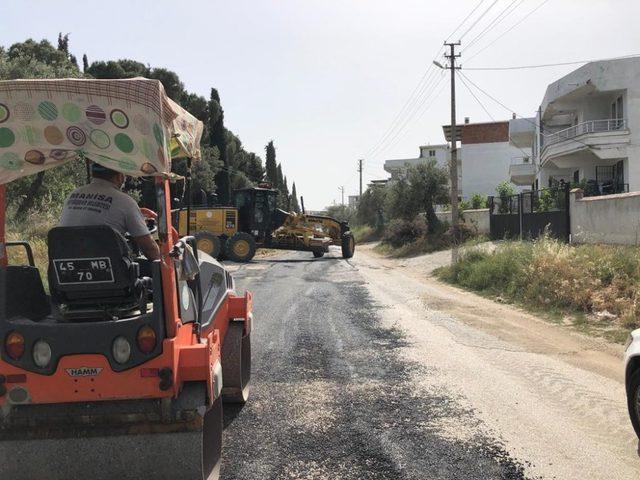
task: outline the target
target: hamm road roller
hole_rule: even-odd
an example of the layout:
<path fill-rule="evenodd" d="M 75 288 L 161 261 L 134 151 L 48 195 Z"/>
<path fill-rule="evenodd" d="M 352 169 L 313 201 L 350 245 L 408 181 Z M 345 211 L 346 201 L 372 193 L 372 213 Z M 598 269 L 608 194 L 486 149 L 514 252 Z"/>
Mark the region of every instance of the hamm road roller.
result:
<path fill-rule="evenodd" d="M 251 355 L 252 299 L 250 293 L 237 296 L 231 275 L 214 259 L 194 248 L 194 237 L 180 237 L 171 224 L 169 183 L 172 157 L 198 159 L 202 124 L 166 96 L 160 81 L 139 78 L 124 80 L 21 80 L 0 82 L 0 323 L 0 475 L 8 479 L 218 479 L 222 437 L 222 402 L 245 403 L 248 395 Z M 70 162 L 87 159 L 128 175 L 153 177 L 157 211 L 144 210 L 150 232 L 157 238 L 162 258 L 153 262 L 135 253 L 130 240 L 107 226 L 54 227 L 48 234 L 49 272 L 37 270 L 29 243 L 5 241 L 5 189 L 7 183 Z M 26 249 L 25 264 L 9 264 L 7 249 Z M 43 275 L 48 279 L 48 293 L 43 284 Z M 109 200 L 88 198 L 86 202 Z"/>

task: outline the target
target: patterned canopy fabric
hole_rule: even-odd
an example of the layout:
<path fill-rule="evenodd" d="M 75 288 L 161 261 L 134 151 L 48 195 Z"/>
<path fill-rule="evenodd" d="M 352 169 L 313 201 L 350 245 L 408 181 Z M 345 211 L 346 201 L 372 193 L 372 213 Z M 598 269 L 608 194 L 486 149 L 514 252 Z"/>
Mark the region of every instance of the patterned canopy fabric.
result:
<path fill-rule="evenodd" d="M 172 158 L 192 157 L 195 161 L 200 158 L 200 143 L 203 127 L 202 123 L 166 96 L 161 81 L 140 78 L 120 80 L 66 79 L 0 81 L 0 185 L 51 168 L 78 158 L 86 158 L 131 176 L 161 175 L 170 173 Z"/>

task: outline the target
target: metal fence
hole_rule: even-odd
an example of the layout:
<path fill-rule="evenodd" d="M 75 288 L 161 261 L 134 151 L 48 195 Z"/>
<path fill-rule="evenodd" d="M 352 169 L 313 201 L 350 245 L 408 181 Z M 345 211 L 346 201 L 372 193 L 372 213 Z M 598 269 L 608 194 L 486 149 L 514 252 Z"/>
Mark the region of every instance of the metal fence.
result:
<path fill-rule="evenodd" d="M 561 187 L 537 190 L 508 196 L 498 197 L 489 197 L 490 223 L 490 231 L 492 239 L 515 238 L 537 238 L 545 232 L 554 237 L 568 241 L 570 232 L 569 211 L 569 184 Z"/>

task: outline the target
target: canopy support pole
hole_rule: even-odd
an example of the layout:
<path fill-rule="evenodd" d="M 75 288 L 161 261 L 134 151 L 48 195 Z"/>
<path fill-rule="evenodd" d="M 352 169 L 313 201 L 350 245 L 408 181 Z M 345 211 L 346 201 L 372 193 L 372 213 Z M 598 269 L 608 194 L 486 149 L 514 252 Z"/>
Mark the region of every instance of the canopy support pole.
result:
<path fill-rule="evenodd" d="M 190 156 L 187 160 L 186 183 L 187 210 L 187 236 L 191 236 L 191 214 L 192 192 L 192 159 Z"/>
<path fill-rule="evenodd" d="M 162 288 L 166 333 L 169 338 L 175 337 L 177 333 L 176 319 L 180 318 L 180 313 L 178 307 L 177 288 L 174 261 L 172 256 L 174 243 L 172 232 L 171 215 L 171 193 L 168 179 L 157 176 L 155 179 L 157 205 L 159 244 L 161 255 L 161 266 Z"/>
<path fill-rule="evenodd" d="M 6 252 L 6 234 L 5 230 L 6 226 L 5 224 L 6 218 L 6 185 L 2 184 L 0 187 L 0 267 L 4 267 L 8 265 L 8 260 Z"/>

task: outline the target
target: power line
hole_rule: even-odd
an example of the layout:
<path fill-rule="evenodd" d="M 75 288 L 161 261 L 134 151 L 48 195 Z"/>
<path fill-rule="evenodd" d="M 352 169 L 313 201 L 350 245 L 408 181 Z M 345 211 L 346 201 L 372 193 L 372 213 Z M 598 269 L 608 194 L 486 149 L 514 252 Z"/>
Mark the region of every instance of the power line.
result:
<path fill-rule="evenodd" d="M 364 156 L 365 158 L 373 154 L 386 140 L 391 133 L 395 130 L 400 119 L 406 112 L 407 108 L 418 99 L 425 87 L 431 80 L 434 70 L 431 62 L 427 67 L 424 73 L 415 87 L 405 102 L 400 110 L 396 115 L 383 135 L 374 146 L 367 151 Z M 437 58 L 443 47 L 440 47 L 437 52 L 434 58 Z"/>
<path fill-rule="evenodd" d="M 431 72 L 427 79 L 423 84 L 419 86 L 417 94 L 410 98 L 410 101 L 405 104 L 405 108 L 396 117 L 394 121 L 383 137 L 379 141 L 376 146 L 368 151 L 365 157 L 370 157 L 379 153 L 381 149 L 386 149 L 385 144 L 390 138 L 394 138 L 404 127 L 407 122 L 407 117 L 409 121 L 414 114 L 415 110 L 419 109 L 431 92 L 427 92 L 433 87 L 433 83 L 437 78 L 437 71 L 430 66 Z"/>
<path fill-rule="evenodd" d="M 495 122 L 495 119 L 484 105 L 475 94 L 471 89 L 465 79 L 460 73 L 458 70 L 457 74 L 458 73 L 463 84 L 471 95 L 485 112 L 491 119 L 491 120 Z"/>
<path fill-rule="evenodd" d="M 486 0 L 480 0 L 480 1 L 471 11 L 460 23 L 454 30 L 447 38 L 447 40 L 451 38 L 462 26 L 475 12 L 482 4 Z"/>
<path fill-rule="evenodd" d="M 538 10 L 547 3 L 550 1 L 548 0 L 543 0 L 540 4 L 528 13 L 522 18 L 508 29 L 488 44 L 486 45 L 466 60 L 468 62 L 484 51 L 512 30 L 523 22 L 530 16 Z"/>
<path fill-rule="evenodd" d="M 640 54 L 629 54 L 631 55 L 592 60 L 584 60 L 576 61 L 545 64 L 517 66 L 503 67 L 466 67 L 465 70 L 488 71 L 520 70 L 523 69 L 533 69 L 550 67 L 583 64 L 594 62 L 602 61 L 615 60 L 640 57 Z"/>
<path fill-rule="evenodd" d="M 481 101 L 470 88 L 465 77 L 459 72 L 460 79 L 469 92 L 473 97 L 476 101 L 493 121 L 495 122 L 495 119 Z M 515 147 L 519 149 L 523 156 L 529 157 L 530 155 L 518 145 L 512 142 Z"/>
<path fill-rule="evenodd" d="M 492 8 L 498 1 L 499 0 L 494 0 L 484 12 L 474 21 L 471 25 L 459 38 L 460 40 L 470 32 L 470 30 L 474 28 L 478 23 Z"/>
<path fill-rule="evenodd" d="M 392 135 L 394 139 L 408 122 L 406 116 L 411 117 L 424 103 L 428 98 L 431 92 L 422 98 L 422 104 L 416 108 L 416 104 L 421 102 L 420 98 L 424 95 L 427 90 L 427 86 L 437 75 L 433 76 L 433 69 L 430 63 L 416 86 L 392 121 L 390 125 L 378 142 L 365 153 L 364 158 L 369 157 L 379 153 L 381 148 L 388 140 Z M 471 11 L 458 25 L 454 30 L 450 36 L 456 33 L 464 24 L 478 9 L 485 1 L 481 0 Z M 465 32 L 462 36 L 466 35 L 490 10 L 499 0 L 495 0 L 473 23 Z M 442 48 L 441 46 L 434 57 L 435 61 L 438 57 Z M 405 116 L 405 121 L 403 123 L 403 116 Z M 387 146 L 382 151 L 389 147 Z"/>
<path fill-rule="evenodd" d="M 385 142 L 393 142 L 396 137 L 400 134 L 407 124 L 415 114 L 424 104 L 428 99 L 432 92 L 428 92 L 428 86 L 436 88 L 438 83 L 430 85 L 437 76 L 433 74 L 431 63 L 427 68 L 416 86 L 392 121 L 390 125 L 383 135 L 373 147 L 368 150 L 364 156 L 368 157 L 376 155 L 389 148 L 388 143 L 385 147 Z M 459 23 L 450 36 L 456 33 L 464 24 L 478 9 L 484 2 L 484 0 L 480 0 L 467 16 Z M 495 0 L 489 6 L 471 25 L 463 34 L 461 38 L 467 34 L 491 9 L 499 0 Z M 434 60 L 436 60 L 442 50 L 442 46 L 435 55 Z"/>
<path fill-rule="evenodd" d="M 422 109 L 419 114 L 416 118 L 416 121 L 422 118 L 424 115 L 431 107 L 439 97 L 447 83 L 443 83 L 444 75 L 440 80 L 436 86 L 436 88 L 441 84 L 440 90 L 435 91 L 435 95 L 432 97 L 430 102 L 424 104 Z M 398 137 L 393 144 L 391 144 L 386 148 L 380 152 L 385 151 L 394 147 L 404 138 L 408 132 L 408 129 L 404 134 Z"/>
<path fill-rule="evenodd" d="M 536 125 L 536 123 L 532 121 L 528 118 L 520 115 L 512 109 L 507 106 L 473 82 L 470 78 L 463 73 L 464 72 L 458 71 L 459 75 L 467 81 L 477 89 L 489 98 L 508 111 L 515 114 L 519 117 L 525 120 L 534 125 Z"/>
<path fill-rule="evenodd" d="M 512 0 L 510 4 L 509 4 L 475 37 L 471 41 L 467 43 L 465 49 L 468 49 L 488 32 L 490 28 L 495 27 L 503 21 L 521 5 L 525 0 Z M 514 7 L 512 6 L 517 3 Z"/>
<path fill-rule="evenodd" d="M 432 89 L 426 97 L 424 97 L 423 102 L 412 111 L 411 115 L 407 117 L 402 125 L 396 132 L 394 136 L 390 139 L 388 144 L 383 148 L 379 149 L 374 157 L 378 157 L 382 153 L 395 146 L 402 137 L 403 130 L 406 126 L 415 116 L 419 112 L 421 107 L 424 107 L 420 116 L 421 117 L 427 109 L 428 110 L 439 93 L 434 98 L 433 95 L 438 87 L 442 82 L 445 76 L 441 76 L 438 81 L 434 84 Z"/>

